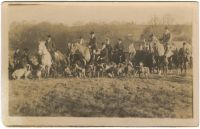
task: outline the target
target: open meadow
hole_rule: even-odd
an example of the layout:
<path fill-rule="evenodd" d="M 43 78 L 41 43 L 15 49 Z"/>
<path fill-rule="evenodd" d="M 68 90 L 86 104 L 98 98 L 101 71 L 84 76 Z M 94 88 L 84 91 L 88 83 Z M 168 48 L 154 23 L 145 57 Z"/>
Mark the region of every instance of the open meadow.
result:
<path fill-rule="evenodd" d="M 133 78 L 87 78 L 83 79 L 79 78 L 68 78 L 32 80 L 9 80 L 9 112 L 11 116 L 58 116 L 81 117 L 131 117 L 154 118 L 192 118 L 193 114 L 192 108 L 193 92 L 193 87 L 192 74 L 190 71 L 186 76 L 180 75 L 174 75 L 160 76 L 155 74 L 151 75 L 149 79 L 141 79 L 137 77 Z"/>

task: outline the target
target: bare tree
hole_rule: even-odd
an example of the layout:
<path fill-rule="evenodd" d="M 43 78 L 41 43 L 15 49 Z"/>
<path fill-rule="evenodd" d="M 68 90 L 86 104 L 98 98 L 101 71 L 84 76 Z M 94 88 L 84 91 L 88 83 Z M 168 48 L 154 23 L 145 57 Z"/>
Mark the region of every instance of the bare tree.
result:
<path fill-rule="evenodd" d="M 172 25 L 174 23 L 174 19 L 171 15 L 167 14 L 163 16 L 162 20 L 162 24 L 165 25 Z"/>
<path fill-rule="evenodd" d="M 161 23 L 159 18 L 160 17 L 154 16 L 150 19 L 149 23 L 150 25 L 154 26 L 161 25 L 159 24 Z"/>

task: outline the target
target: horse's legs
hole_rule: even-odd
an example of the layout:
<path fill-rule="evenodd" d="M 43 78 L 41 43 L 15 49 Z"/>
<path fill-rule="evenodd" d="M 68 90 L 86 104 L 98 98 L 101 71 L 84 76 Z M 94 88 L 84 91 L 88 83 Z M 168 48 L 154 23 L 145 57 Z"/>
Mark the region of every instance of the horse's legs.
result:
<path fill-rule="evenodd" d="M 180 66 L 181 72 L 182 74 L 183 71 L 183 64 L 182 62 Z"/>
<path fill-rule="evenodd" d="M 47 71 L 47 77 L 49 77 L 50 73 L 50 68 L 52 67 L 48 66 Z"/>
<path fill-rule="evenodd" d="M 187 64 L 186 63 L 188 62 L 184 62 L 184 68 L 186 74 L 187 72 Z"/>
<path fill-rule="evenodd" d="M 84 67 L 86 67 L 86 61 L 87 60 L 83 59 Z"/>

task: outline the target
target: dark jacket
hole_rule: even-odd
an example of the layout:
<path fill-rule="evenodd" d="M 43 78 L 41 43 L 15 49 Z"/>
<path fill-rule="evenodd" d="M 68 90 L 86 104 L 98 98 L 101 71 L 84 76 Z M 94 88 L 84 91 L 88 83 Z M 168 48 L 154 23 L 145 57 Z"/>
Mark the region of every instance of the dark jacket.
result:
<path fill-rule="evenodd" d="M 189 54 L 189 50 L 186 48 L 180 48 L 179 53 L 180 56 L 183 57 L 187 57 Z"/>
<path fill-rule="evenodd" d="M 164 44 L 166 44 L 170 41 L 171 37 L 170 31 L 169 33 L 165 34 L 167 33 L 164 33 L 163 36 L 162 40 Z"/>
<path fill-rule="evenodd" d="M 121 42 L 121 44 L 117 43 L 115 46 L 115 51 L 118 52 L 123 52 L 124 50 L 124 46 Z"/>
<path fill-rule="evenodd" d="M 108 49 L 109 53 L 112 52 L 112 48 L 111 44 L 106 44 L 106 48 Z"/>
<path fill-rule="evenodd" d="M 14 59 L 15 61 L 20 60 L 21 56 L 21 52 L 20 51 L 18 52 L 15 51 L 14 54 Z"/>
<path fill-rule="evenodd" d="M 48 41 L 48 39 L 45 44 L 47 48 L 48 51 L 50 52 L 54 52 L 55 50 L 55 45 L 53 41 L 52 43 L 52 39 L 49 43 Z"/>
<path fill-rule="evenodd" d="M 108 63 L 108 49 L 105 47 L 102 51 L 101 49 L 100 57 L 101 57 L 103 62 Z"/>
<path fill-rule="evenodd" d="M 30 53 L 28 52 L 23 52 L 22 56 L 21 57 L 22 60 L 24 64 L 30 63 L 29 60 Z"/>
<path fill-rule="evenodd" d="M 112 44 L 106 44 L 106 48 L 108 49 L 108 57 L 110 61 L 112 57 L 112 49 L 113 49 L 111 45 Z"/>
<path fill-rule="evenodd" d="M 97 48 L 96 39 L 95 37 L 91 38 L 90 37 L 89 46 L 91 46 L 91 49 L 96 49 Z"/>

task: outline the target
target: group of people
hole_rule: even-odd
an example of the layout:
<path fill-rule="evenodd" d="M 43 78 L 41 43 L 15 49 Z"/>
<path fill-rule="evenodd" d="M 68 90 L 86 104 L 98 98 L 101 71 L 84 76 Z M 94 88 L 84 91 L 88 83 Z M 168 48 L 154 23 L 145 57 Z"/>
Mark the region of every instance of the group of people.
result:
<path fill-rule="evenodd" d="M 88 43 L 87 45 L 83 38 L 84 37 L 80 37 L 78 42 L 77 43 L 81 45 L 85 46 L 89 49 L 91 56 L 89 64 L 93 64 L 94 65 L 97 63 L 102 63 L 109 64 L 112 62 L 119 64 L 119 63 L 123 63 L 127 60 L 125 56 L 125 46 L 122 40 L 122 39 L 119 38 L 113 48 L 113 46 L 112 46 L 109 38 L 106 38 L 104 43 L 103 41 L 100 48 L 98 48 L 99 44 L 97 44 L 97 40 L 94 32 L 92 31 L 90 34 L 90 38 Z M 158 43 L 159 45 L 160 41 L 161 43 L 164 47 L 164 51 L 166 56 L 170 51 L 177 51 L 176 45 L 172 42 L 171 41 L 172 37 L 171 33 L 168 29 L 166 26 L 165 33 L 164 31 L 162 38 L 158 39 L 155 34 L 151 34 L 149 39 L 147 40 L 144 39 L 142 45 L 141 43 L 138 50 L 135 49 L 135 45 L 133 41 L 128 47 L 128 60 L 133 59 L 137 53 L 141 52 L 150 53 L 155 53 L 155 49 L 159 49 L 161 48 L 156 48 Z M 30 64 L 29 54 L 29 49 L 25 48 L 22 52 L 19 48 L 17 48 L 13 55 L 15 69 L 26 66 L 24 65 L 26 64 Z M 52 58 L 52 62 L 55 62 L 55 52 L 57 51 L 55 42 L 52 39 L 51 35 L 48 35 L 46 40 L 45 41 L 45 45 Z M 188 60 L 188 47 L 186 47 L 186 43 L 184 41 L 183 46 L 179 51 L 179 54 L 183 55 L 184 59 L 182 59 L 185 63 L 186 61 L 184 60 Z M 71 51 L 74 44 L 70 43 L 67 43 L 66 52 L 65 50 L 66 60 L 70 60 L 71 55 Z M 186 69 L 186 63 L 182 66 Z M 141 61 L 137 64 L 141 63 Z M 39 55 L 38 58 L 40 58 Z"/>
<path fill-rule="evenodd" d="M 108 38 L 106 38 L 104 42 L 103 42 L 99 45 L 97 44 L 97 40 L 94 32 L 92 31 L 90 34 L 90 38 L 88 43 L 87 45 L 82 37 L 81 36 L 78 42 L 80 44 L 86 46 L 90 49 L 91 57 L 91 63 L 95 63 L 95 61 L 101 60 L 103 62 L 107 63 L 111 61 L 112 59 L 112 52 L 114 52 L 118 53 L 119 56 L 122 56 L 124 51 L 124 44 L 122 43 L 122 39 L 118 39 L 118 40 L 117 44 L 113 47 L 110 42 L 110 39 Z M 66 55 L 69 56 L 71 51 L 71 49 L 73 45 L 72 43 L 67 43 L 66 51 Z M 103 47 L 99 48 L 97 47 L 101 45 L 101 46 Z M 97 57 L 97 52 L 98 54 L 98 60 Z"/>

